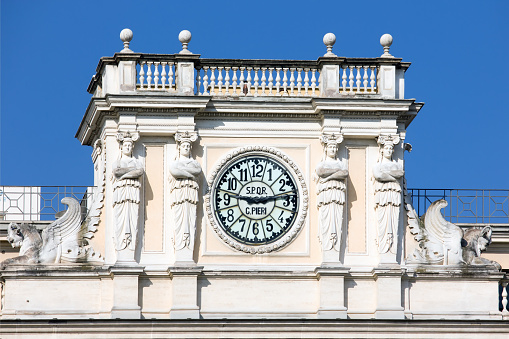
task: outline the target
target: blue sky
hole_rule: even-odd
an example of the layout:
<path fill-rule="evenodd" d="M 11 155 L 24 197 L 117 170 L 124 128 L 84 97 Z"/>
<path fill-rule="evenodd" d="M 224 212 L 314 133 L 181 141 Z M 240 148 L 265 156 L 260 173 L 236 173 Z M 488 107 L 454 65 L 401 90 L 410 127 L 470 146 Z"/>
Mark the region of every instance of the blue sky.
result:
<path fill-rule="evenodd" d="M 509 188 L 509 110 L 506 100 L 509 94 L 508 37 L 509 1 L 323 1 L 319 2 L 299 1 L 195 1 L 191 2 L 173 1 L 38 1 L 1 0 L 1 86 L 0 185 L 92 185 L 91 147 L 80 145 L 74 136 L 90 99 L 86 89 L 101 56 L 111 56 L 123 48 L 118 33 L 128 26 L 135 34 L 130 49 L 143 53 L 176 53 L 181 49 L 177 34 L 183 29 L 191 30 L 193 37 L 188 49 L 207 58 L 316 59 L 326 52 L 321 38 L 329 31 L 337 35 L 334 53 L 348 57 L 376 57 L 382 54 L 379 37 L 388 32 L 395 38 L 390 53 L 412 63 L 406 74 L 406 97 L 427 103 L 409 128 L 406 139 L 415 149 L 406 158 L 407 181 L 412 188 Z"/>

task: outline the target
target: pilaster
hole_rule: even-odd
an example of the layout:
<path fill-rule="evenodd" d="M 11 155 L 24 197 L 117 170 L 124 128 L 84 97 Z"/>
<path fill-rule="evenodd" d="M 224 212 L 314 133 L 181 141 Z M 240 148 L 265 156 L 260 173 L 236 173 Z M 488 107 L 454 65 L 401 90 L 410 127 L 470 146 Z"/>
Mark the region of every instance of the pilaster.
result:
<path fill-rule="evenodd" d="M 320 69 L 321 78 L 320 85 L 320 96 L 324 97 L 328 97 L 335 96 L 339 95 L 340 75 L 339 71 L 340 69 L 340 65 L 345 58 L 340 58 L 333 56 L 335 57 L 320 57 L 318 61 Z"/>
<path fill-rule="evenodd" d="M 320 299 L 319 308 L 317 312 L 317 318 L 322 319 L 347 319 L 347 308 L 345 305 L 345 277 L 348 273 L 350 269 L 339 266 L 320 266 L 315 269 L 315 273 L 319 281 L 319 289 Z"/>
<path fill-rule="evenodd" d="M 195 62 L 199 60 L 200 56 L 199 54 L 179 54 L 175 56 L 177 63 L 176 67 L 177 71 L 176 86 L 178 93 L 193 95 L 195 88 Z"/>
<path fill-rule="evenodd" d="M 172 281 L 172 304 L 170 312 L 170 319 L 200 319 L 200 310 L 198 304 L 198 295 L 197 282 L 198 276 L 202 273 L 203 267 L 201 266 L 197 266 L 193 263 L 188 263 L 186 266 L 185 263 L 177 263 L 181 265 L 167 269 Z"/>
<path fill-rule="evenodd" d="M 375 319 L 405 319 L 404 308 L 402 305 L 402 292 L 401 285 L 403 271 L 396 264 L 394 267 L 378 268 L 373 271 L 377 282 L 377 305 L 375 313 Z"/>
<path fill-rule="evenodd" d="M 113 306 L 111 312 L 111 319 L 141 319 L 141 308 L 139 304 L 139 294 L 138 283 L 140 274 L 142 274 L 144 270 L 144 266 L 132 265 L 118 265 L 110 267 L 110 272 L 113 276 Z"/>

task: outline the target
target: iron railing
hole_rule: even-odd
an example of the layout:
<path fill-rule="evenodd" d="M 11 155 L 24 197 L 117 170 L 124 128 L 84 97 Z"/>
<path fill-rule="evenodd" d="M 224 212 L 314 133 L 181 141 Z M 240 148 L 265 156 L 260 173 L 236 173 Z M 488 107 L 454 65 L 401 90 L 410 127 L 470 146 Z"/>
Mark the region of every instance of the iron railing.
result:
<path fill-rule="evenodd" d="M 509 223 L 509 190 L 495 189 L 408 189 L 409 193 L 412 199 L 412 203 L 419 216 L 423 215 L 431 203 L 442 198 L 448 202 L 448 206 L 442 210 L 445 219 L 453 223 Z"/>
<path fill-rule="evenodd" d="M 509 190 L 492 189 L 488 190 L 476 189 L 408 189 L 413 205 L 419 216 L 423 215 L 431 203 L 440 199 L 445 199 L 449 205 L 441 211 L 448 221 L 455 223 L 509 223 Z M 93 187 L 85 186 L 0 186 L 0 219 L 33 221 L 38 220 L 54 220 L 57 213 L 68 208 L 60 202 L 63 197 L 73 197 L 81 203 L 83 218 L 87 215 L 87 210 L 93 191 Z"/>
<path fill-rule="evenodd" d="M 0 220 L 17 221 L 15 220 L 23 221 L 56 220 L 55 214 L 66 210 L 67 206 L 61 203 L 62 198 L 67 197 L 72 197 L 80 202 L 82 218 L 85 218 L 88 210 L 89 201 L 93 192 L 93 187 L 83 186 L 0 186 Z"/>

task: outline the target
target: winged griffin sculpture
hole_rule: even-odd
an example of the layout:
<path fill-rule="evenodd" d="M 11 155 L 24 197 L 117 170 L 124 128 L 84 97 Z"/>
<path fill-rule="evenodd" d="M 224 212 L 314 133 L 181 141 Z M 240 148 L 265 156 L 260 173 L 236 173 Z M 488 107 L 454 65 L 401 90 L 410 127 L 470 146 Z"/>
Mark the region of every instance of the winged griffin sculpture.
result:
<path fill-rule="evenodd" d="M 34 225 L 11 223 L 8 228 L 8 235 L 7 239 L 13 247 L 20 247 L 20 256 L 4 260 L 0 264 L 0 269 L 5 269 L 6 265 L 19 264 L 49 264 L 65 262 L 96 261 L 102 260 L 88 245 L 81 232 L 82 226 L 80 205 L 78 201 L 70 197 L 66 197 L 61 200 L 62 204 L 68 205 L 68 208 L 62 216 L 58 218 L 40 233 Z"/>
<path fill-rule="evenodd" d="M 410 232 L 419 243 L 419 247 L 407 260 L 408 263 L 447 265 L 457 265 L 461 264 L 472 265 L 493 265 L 500 269 L 500 265 L 493 261 L 481 257 L 481 252 L 485 251 L 491 242 L 492 230 L 491 226 L 486 226 L 482 228 L 473 228 L 464 232 L 461 228 L 454 224 L 445 220 L 440 211 L 449 204 L 444 200 L 439 200 L 432 203 L 423 217 L 424 220 L 420 220 L 408 199 L 405 199 Z"/>

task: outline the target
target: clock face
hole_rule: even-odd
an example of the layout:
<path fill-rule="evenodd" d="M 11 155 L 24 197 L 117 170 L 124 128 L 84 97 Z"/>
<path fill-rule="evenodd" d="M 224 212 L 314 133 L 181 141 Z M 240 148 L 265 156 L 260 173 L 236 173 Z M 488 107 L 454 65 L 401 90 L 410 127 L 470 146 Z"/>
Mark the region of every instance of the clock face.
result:
<path fill-rule="evenodd" d="M 223 164 L 214 179 L 212 185 L 209 200 L 212 215 L 221 233 L 231 240 L 229 244 L 235 243 L 250 246 L 249 252 L 253 252 L 253 248 L 265 247 L 265 251 L 254 250 L 255 253 L 267 251 L 267 245 L 274 244 L 279 244 L 270 248 L 281 247 L 282 243 L 287 243 L 289 239 L 284 240 L 285 236 L 289 234 L 298 219 L 301 208 L 301 190 L 302 183 L 296 179 L 296 167 L 292 162 L 293 168 L 282 157 L 278 157 L 276 152 L 246 151 L 239 154 Z M 233 246 L 247 252 L 246 247 Z M 293 230 L 293 236 L 297 232 Z"/>

